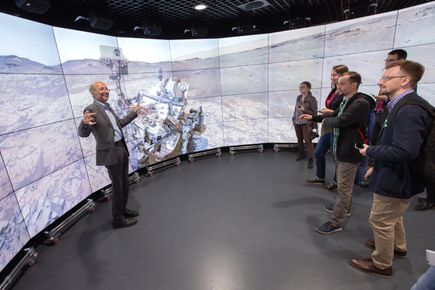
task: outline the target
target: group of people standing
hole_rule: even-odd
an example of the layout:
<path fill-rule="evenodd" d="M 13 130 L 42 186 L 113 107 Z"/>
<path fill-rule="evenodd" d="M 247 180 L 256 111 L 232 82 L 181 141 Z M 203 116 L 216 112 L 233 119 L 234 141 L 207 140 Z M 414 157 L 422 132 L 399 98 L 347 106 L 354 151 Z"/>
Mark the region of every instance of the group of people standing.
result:
<path fill-rule="evenodd" d="M 333 66 L 331 73 L 331 83 L 332 89 L 325 101 L 325 107 L 318 111 L 316 98 L 311 94 L 311 84 L 306 81 L 301 83 L 299 89 L 301 94 L 297 98 L 293 120 L 299 147 L 298 161 L 308 158 L 308 167 L 313 168 L 315 156 L 316 164 L 316 175 L 306 182 L 313 184 L 325 184 L 325 156 L 331 148 L 336 164 L 335 169 L 337 193 L 334 205 L 322 207 L 327 211 L 332 213 L 330 220 L 315 228 L 320 234 L 331 234 L 343 230 L 342 225 L 351 214 L 353 183 L 364 158 L 369 159 L 369 168 L 363 167 L 366 179 L 370 179 L 370 186 L 374 193 L 369 221 L 375 237 L 366 241 L 364 245 L 374 250 L 369 258 L 350 258 L 350 264 L 361 271 L 387 277 L 392 275 L 393 257 L 405 257 L 407 253 L 406 236 L 403 221 L 403 216 L 410 204 L 410 198 L 426 189 L 427 199 L 420 199 L 416 209 L 423 210 L 435 207 L 434 179 L 428 180 L 422 171 L 425 161 L 421 156 L 422 147 L 427 144 L 434 117 L 434 108 L 425 100 L 416 93 L 417 82 L 423 77 L 424 68 L 420 63 L 406 60 L 406 53 L 402 50 L 394 50 L 388 54 L 384 72 L 378 83 L 380 89 L 376 104 L 374 98 L 358 91 L 362 80 L 360 74 L 343 65 Z M 83 119 L 78 128 L 79 136 L 86 137 L 93 133 L 96 141 L 96 163 L 107 168 L 113 187 L 112 224 L 114 228 L 128 227 L 137 224 L 138 211 L 127 208 L 128 192 L 128 151 L 122 129 L 136 117 L 142 108 L 137 104 L 123 119 L 118 118 L 108 103 L 109 91 L 105 83 L 97 82 L 88 88 L 95 101 L 84 109 Z M 311 131 L 320 121 L 322 125 L 321 134 L 315 150 L 311 140 Z M 377 110 L 376 121 L 373 126 L 372 136 L 367 136 L 370 110 Z M 435 276 L 435 266 L 418 282 L 422 285 Z"/>
<path fill-rule="evenodd" d="M 403 217 L 410 204 L 411 197 L 426 190 L 427 198 L 420 198 L 415 210 L 435 209 L 435 193 L 434 178 L 429 178 L 423 169 L 431 156 L 424 156 L 423 149 L 430 142 L 434 142 L 431 132 L 435 113 L 434 108 L 424 99 L 416 93 L 417 85 L 424 73 L 424 67 L 419 63 L 407 60 L 406 50 L 398 49 L 390 52 L 387 57 L 384 72 L 378 83 L 380 90 L 378 96 L 371 96 L 358 92 L 362 77 L 356 71 L 351 71 L 344 65 L 334 66 L 331 72 L 332 89 L 325 102 L 325 107 L 317 113 L 317 106 L 305 107 L 310 102 L 298 103 L 302 96 L 298 97 L 296 107 L 303 103 L 304 110 L 295 113 L 293 119 L 296 132 L 301 120 L 310 127 L 315 123 L 322 122 L 322 132 L 317 144 L 314 155 L 316 160 L 316 175 L 306 181 L 311 184 L 325 185 L 325 154 L 331 149 L 334 156 L 337 194 L 334 206 L 325 205 L 323 209 L 333 214 L 328 221 L 314 229 L 322 234 L 331 234 L 341 231 L 345 219 L 351 215 L 353 186 L 357 172 L 363 170 L 365 179 L 370 182 L 370 188 L 373 192 L 373 201 L 369 219 L 374 237 L 367 240 L 364 245 L 374 250 L 369 258 L 351 258 L 349 263 L 358 270 L 386 277 L 392 277 L 393 257 L 404 258 L 407 254 L 407 245 Z M 435 279 L 435 268 L 431 267 L 425 279 Z M 312 157 L 312 144 L 307 142 L 307 158 Z M 299 154 L 304 153 L 304 147 L 299 138 L 298 132 Z M 374 120 L 370 121 L 370 111 L 376 112 Z M 424 276 L 419 281 L 421 286 Z"/>

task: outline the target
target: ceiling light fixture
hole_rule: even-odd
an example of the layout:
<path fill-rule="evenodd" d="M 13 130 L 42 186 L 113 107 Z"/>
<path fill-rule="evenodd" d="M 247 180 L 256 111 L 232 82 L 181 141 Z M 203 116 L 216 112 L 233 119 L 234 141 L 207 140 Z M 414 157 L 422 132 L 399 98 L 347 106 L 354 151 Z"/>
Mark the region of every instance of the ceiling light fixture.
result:
<path fill-rule="evenodd" d="M 207 5 L 203 4 L 199 4 L 197 5 L 193 8 L 199 11 L 203 10 L 207 8 Z"/>

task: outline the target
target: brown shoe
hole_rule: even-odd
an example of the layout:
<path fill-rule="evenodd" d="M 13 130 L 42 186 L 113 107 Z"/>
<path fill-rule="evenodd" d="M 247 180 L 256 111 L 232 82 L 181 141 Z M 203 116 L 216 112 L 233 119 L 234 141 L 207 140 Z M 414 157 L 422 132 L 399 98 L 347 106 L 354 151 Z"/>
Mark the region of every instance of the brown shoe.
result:
<path fill-rule="evenodd" d="M 407 254 L 407 251 L 403 251 L 395 249 L 394 250 L 394 256 L 398 258 L 405 258 Z M 375 241 L 373 239 L 368 239 L 364 245 L 373 250 L 375 250 Z"/>
<path fill-rule="evenodd" d="M 358 270 L 363 272 L 377 275 L 384 278 L 391 278 L 392 274 L 392 267 L 391 267 L 384 269 L 380 269 L 375 266 L 373 262 L 371 257 L 369 257 L 364 259 L 358 258 L 351 258 L 349 262 L 351 266 L 352 266 Z"/>

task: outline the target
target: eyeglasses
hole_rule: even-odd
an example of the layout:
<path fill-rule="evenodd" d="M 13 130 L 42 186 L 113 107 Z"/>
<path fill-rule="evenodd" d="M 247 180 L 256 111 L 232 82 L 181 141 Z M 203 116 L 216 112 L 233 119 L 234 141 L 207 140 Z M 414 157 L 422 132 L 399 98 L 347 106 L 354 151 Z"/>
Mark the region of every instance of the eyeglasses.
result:
<path fill-rule="evenodd" d="M 389 62 L 397 61 L 397 59 L 386 59 L 383 61 L 388 63 Z"/>
<path fill-rule="evenodd" d="M 381 80 L 385 82 L 386 82 L 392 79 L 397 78 L 409 77 L 408 75 L 405 75 L 401 76 L 383 76 L 379 79 Z"/>

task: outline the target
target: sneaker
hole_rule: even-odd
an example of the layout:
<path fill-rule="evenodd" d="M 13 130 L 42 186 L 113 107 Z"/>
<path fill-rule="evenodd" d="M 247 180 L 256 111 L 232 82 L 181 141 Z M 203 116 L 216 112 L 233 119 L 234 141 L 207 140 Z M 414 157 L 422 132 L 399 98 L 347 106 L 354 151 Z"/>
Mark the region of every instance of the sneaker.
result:
<path fill-rule="evenodd" d="M 332 182 L 325 186 L 326 188 L 327 189 L 330 191 L 334 191 L 337 190 L 337 184 L 333 182 Z"/>
<path fill-rule="evenodd" d="M 325 182 L 324 178 L 318 178 L 316 175 L 314 178 L 308 179 L 305 181 L 308 183 L 315 184 L 319 184 L 323 185 Z"/>
<path fill-rule="evenodd" d="M 340 226 L 336 226 L 332 224 L 333 223 L 329 221 L 323 224 L 319 227 L 315 227 L 315 230 L 320 233 L 325 235 L 330 234 L 337 232 L 342 231 L 343 228 Z"/>
<path fill-rule="evenodd" d="M 334 205 L 330 204 L 331 205 L 325 205 L 323 206 L 323 210 L 329 213 L 333 213 L 333 209 Z M 347 217 L 350 217 L 351 215 L 351 211 L 349 210 L 346 214 Z"/>

